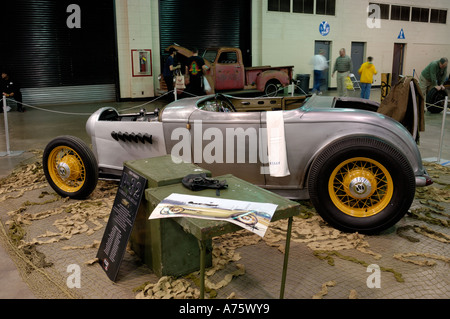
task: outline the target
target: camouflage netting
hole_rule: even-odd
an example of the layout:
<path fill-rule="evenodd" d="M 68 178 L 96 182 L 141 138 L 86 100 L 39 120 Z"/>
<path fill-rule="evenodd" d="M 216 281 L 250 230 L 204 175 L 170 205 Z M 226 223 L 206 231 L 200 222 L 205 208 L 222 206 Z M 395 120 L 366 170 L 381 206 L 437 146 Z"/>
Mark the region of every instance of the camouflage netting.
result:
<path fill-rule="evenodd" d="M 111 282 L 98 264 L 95 258 L 114 200 L 117 184 L 113 182 L 100 181 L 96 191 L 88 200 L 78 201 L 59 197 L 48 185 L 43 174 L 40 152 L 34 152 L 36 156 L 17 168 L 9 177 L 0 180 L 0 241 L 16 264 L 24 280 L 38 298 L 199 298 L 199 273 L 195 272 L 181 278 L 165 277 L 159 278 L 128 249 L 125 255 L 116 283 Z M 377 236 L 343 233 L 327 225 L 315 212 L 308 202 L 302 202 L 303 213 L 294 219 L 285 294 L 285 298 L 449 298 L 449 242 L 450 168 L 428 163 L 427 168 L 435 181 L 432 186 L 416 190 L 416 198 L 408 214 L 394 227 Z M 215 238 L 213 242 L 213 265 L 206 273 L 206 298 L 278 298 L 283 264 L 287 220 L 271 223 L 264 239 L 245 230 Z M 78 265 L 82 273 L 79 288 L 70 284 L 71 265 Z"/>

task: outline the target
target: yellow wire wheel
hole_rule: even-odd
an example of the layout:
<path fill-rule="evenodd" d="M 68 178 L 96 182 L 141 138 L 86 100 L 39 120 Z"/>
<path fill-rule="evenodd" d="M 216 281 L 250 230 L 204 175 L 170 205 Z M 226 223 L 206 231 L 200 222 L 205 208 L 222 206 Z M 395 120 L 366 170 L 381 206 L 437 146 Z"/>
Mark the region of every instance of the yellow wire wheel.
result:
<path fill-rule="evenodd" d="M 43 158 L 43 169 L 48 182 L 53 189 L 60 195 L 64 197 L 69 197 L 79 199 L 83 199 L 90 195 L 97 185 L 98 177 L 98 165 L 95 156 L 89 147 L 79 138 L 72 136 L 61 136 L 54 139 L 48 143 L 44 151 Z"/>
<path fill-rule="evenodd" d="M 374 234 L 387 229 L 392 226 L 402 218 L 411 206 L 415 193 L 415 174 L 409 162 L 403 153 L 388 143 L 376 138 L 362 136 L 343 139 L 331 144 L 318 154 L 311 166 L 308 178 L 308 191 L 311 201 L 319 215 L 332 226 L 346 232 L 358 232 L 368 234 Z"/>
<path fill-rule="evenodd" d="M 393 180 L 388 170 L 380 163 L 372 159 L 363 157 L 356 157 L 347 160 L 339 164 L 334 170 L 330 176 L 328 184 L 328 190 L 332 201 L 340 211 L 348 215 L 355 217 L 367 217 L 375 215 L 382 211 L 390 202 L 392 198 L 394 186 Z"/>
<path fill-rule="evenodd" d="M 57 187 L 66 192 L 70 193 L 74 193 L 80 190 L 86 180 L 86 168 L 79 154 L 71 148 L 67 146 L 58 146 L 51 151 L 48 160 L 48 166 L 51 179 L 56 185 Z"/>

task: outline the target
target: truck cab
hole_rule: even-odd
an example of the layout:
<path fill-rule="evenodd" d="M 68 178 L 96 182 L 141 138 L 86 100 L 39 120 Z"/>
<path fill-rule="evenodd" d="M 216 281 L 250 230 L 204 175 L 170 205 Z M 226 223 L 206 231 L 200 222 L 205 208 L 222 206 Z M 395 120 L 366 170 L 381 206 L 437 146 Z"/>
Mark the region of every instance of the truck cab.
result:
<path fill-rule="evenodd" d="M 239 90 L 244 89 L 245 83 L 245 68 L 243 62 L 241 49 L 224 47 L 225 48 L 210 48 L 205 50 L 203 57 L 205 60 L 210 62 L 210 74 L 214 82 L 215 89 L 220 91 L 225 90 L 232 90 L 236 89 Z"/>
<path fill-rule="evenodd" d="M 204 75 L 211 87 L 212 88 L 205 93 L 210 94 L 234 90 L 256 90 L 264 93 L 268 96 L 275 96 L 280 89 L 290 84 L 292 80 L 293 70 L 293 66 L 277 66 L 279 67 L 266 66 L 244 67 L 242 52 L 239 48 L 227 47 L 218 47 L 216 48 L 209 48 L 205 50 L 202 56 L 206 65 L 209 69 Z M 177 45 L 171 45 L 166 50 L 170 48 L 175 48 L 182 57 L 188 58 L 193 55 L 192 51 Z M 185 82 L 188 83 L 188 77 Z"/>

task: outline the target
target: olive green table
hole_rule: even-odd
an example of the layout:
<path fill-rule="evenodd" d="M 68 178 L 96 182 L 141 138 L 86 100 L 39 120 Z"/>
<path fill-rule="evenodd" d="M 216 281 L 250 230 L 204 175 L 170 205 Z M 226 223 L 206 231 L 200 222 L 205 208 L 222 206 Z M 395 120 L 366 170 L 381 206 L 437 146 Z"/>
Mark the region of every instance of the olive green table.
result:
<path fill-rule="evenodd" d="M 164 199 L 174 193 L 199 196 L 212 197 L 220 196 L 220 198 L 254 202 L 270 203 L 278 205 L 271 222 L 283 219 L 288 219 L 288 227 L 286 237 L 285 252 L 280 293 L 280 298 L 284 298 L 284 292 L 289 254 L 291 232 L 293 216 L 300 214 L 300 205 L 296 202 L 292 201 L 247 182 L 232 175 L 213 177 L 219 180 L 227 180 L 228 189 L 222 189 L 219 193 L 214 189 L 209 189 L 198 191 L 192 191 L 181 184 L 181 180 L 186 174 L 199 173 L 201 169 L 191 164 L 174 164 L 169 157 L 160 157 L 155 159 L 126 162 L 125 165 L 144 176 L 148 179 L 148 187 L 145 191 L 145 197 L 138 212 L 130 240 L 132 248 L 158 276 L 168 275 L 177 276 L 190 273 L 200 269 L 200 296 L 204 299 L 204 290 L 205 268 L 212 265 L 212 238 L 218 236 L 244 229 L 237 225 L 226 221 L 201 219 L 186 217 L 178 217 L 148 220 L 154 208 Z M 164 173 L 162 167 L 173 167 Z M 159 181 L 154 182 L 154 175 L 158 175 Z M 169 178 L 172 183 L 165 183 Z M 172 178 L 178 174 L 178 178 Z"/>

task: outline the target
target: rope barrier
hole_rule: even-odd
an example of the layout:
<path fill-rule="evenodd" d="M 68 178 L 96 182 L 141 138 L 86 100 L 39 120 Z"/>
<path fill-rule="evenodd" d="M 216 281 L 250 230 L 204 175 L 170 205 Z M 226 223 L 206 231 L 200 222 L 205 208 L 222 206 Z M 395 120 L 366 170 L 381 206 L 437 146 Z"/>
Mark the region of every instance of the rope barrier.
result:
<path fill-rule="evenodd" d="M 128 111 L 132 109 L 138 108 L 142 108 L 144 106 L 154 102 L 163 97 L 174 92 L 175 91 L 170 91 L 163 94 L 164 95 L 159 96 L 156 98 L 150 101 L 144 103 L 140 105 L 134 106 L 126 109 L 120 110 L 123 111 Z"/>
<path fill-rule="evenodd" d="M 27 104 L 22 102 L 15 101 L 16 100 L 7 98 L 7 100 L 13 101 L 14 100 L 15 102 L 23 105 L 24 106 L 28 107 L 42 111 L 46 111 L 46 112 L 62 114 L 73 115 L 91 115 L 91 113 L 77 113 L 65 112 L 53 110 L 45 109 Z"/>
<path fill-rule="evenodd" d="M 27 107 L 42 111 L 59 114 L 69 115 L 82 116 L 89 116 L 93 114 L 93 113 L 66 112 L 46 109 L 28 104 L 14 100 L 15 99 L 6 98 L 7 101 L 13 101 Z M 121 111 L 125 112 L 137 108 L 141 108 L 158 100 L 164 97 L 169 94 L 171 94 L 175 91 L 173 90 L 165 93 L 159 96 L 152 100 L 146 102 L 142 104 L 121 110 Z M 424 102 L 426 107 L 431 106 L 442 109 L 444 109 L 444 107 L 438 104 L 446 102 L 443 98 L 442 100 L 435 102 L 435 104 L 428 103 Z M 193 97 L 199 96 L 186 91 L 182 92 L 189 95 Z M 299 85 L 294 85 L 294 89 L 299 89 L 305 93 Z M 259 96 L 255 97 L 256 98 L 268 97 L 267 93 Z M 285 88 L 283 87 L 276 89 L 277 94 Z"/>
<path fill-rule="evenodd" d="M 444 106 L 439 105 L 435 104 L 427 103 L 425 101 L 425 106 L 432 106 L 438 108 L 444 109 Z M 445 101 L 445 99 L 441 100 L 434 103 L 444 103 Z"/>
<path fill-rule="evenodd" d="M 47 109 L 35 106 L 21 102 L 14 100 L 15 99 L 6 98 L 7 101 L 13 101 L 27 107 L 38 110 L 53 113 L 68 115 L 86 116 L 90 116 L 94 113 L 86 113 L 70 112 L 66 112 L 54 110 Z M 174 91 L 169 91 L 171 92 L 167 92 L 160 96 L 152 100 L 139 105 L 124 109 L 121 111 L 127 111 L 136 108 L 140 108 L 151 103 L 152 103 L 168 94 L 172 93 Z"/>
<path fill-rule="evenodd" d="M 68 115 L 81 116 L 89 116 L 94 113 L 68 112 L 47 109 L 40 107 L 21 102 L 15 100 L 10 98 L 6 98 L 7 101 L 13 101 L 22 105 L 23 106 L 27 107 L 41 111 L 58 114 Z M 158 100 L 164 97 L 169 94 L 173 94 L 176 90 L 172 90 L 165 93 L 159 96 L 154 99 L 139 105 L 130 107 L 120 110 L 124 112 L 137 108 L 141 108 Z M 199 96 L 186 91 L 182 92 L 193 97 Z M 267 97 L 269 96 L 266 93 L 255 98 Z M 283 87 L 276 89 L 277 94 L 285 88 Z M 303 91 L 299 86 L 295 85 L 295 87 Z"/>

